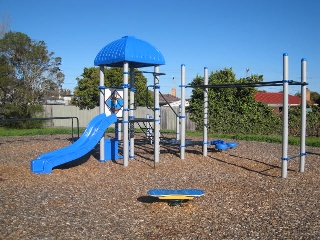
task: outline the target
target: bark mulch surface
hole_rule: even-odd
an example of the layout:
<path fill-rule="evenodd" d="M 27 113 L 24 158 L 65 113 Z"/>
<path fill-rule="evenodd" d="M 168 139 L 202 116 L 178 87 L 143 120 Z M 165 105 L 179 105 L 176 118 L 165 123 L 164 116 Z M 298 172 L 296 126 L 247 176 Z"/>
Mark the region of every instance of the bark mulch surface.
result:
<path fill-rule="evenodd" d="M 130 159 L 128 167 L 124 167 L 122 160 L 100 163 L 98 146 L 85 156 L 68 164 L 54 168 L 51 174 L 35 174 L 30 169 L 30 161 L 42 154 L 71 144 L 68 135 L 17 137 L 0 137 L 0 239 L 320 239 L 320 149 L 307 147 L 306 165 L 304 173 L 299 172 L 299 156 L 288 162 L 288 178 L 281 178 L 281 144 L 238 141 L 236 148 L 221 152 L 209 148 L 207 157 L 202 156 L 201 146 L 186 147 L 185 160 L 179 159 L 179 146 L 161 146 L 160 162 L 154 166 L 152 145 L 138 143 L 135 147 L 135 159 Z M 156 188 L 166 188 L 171 189 L 194 188 L 205 190 L 205 194 L 180 206 L 171 206 L 165 201 L 147 195 L 147 191 Z M 289 156 L 299 155 L 299 147 L 289 145 Z"/>

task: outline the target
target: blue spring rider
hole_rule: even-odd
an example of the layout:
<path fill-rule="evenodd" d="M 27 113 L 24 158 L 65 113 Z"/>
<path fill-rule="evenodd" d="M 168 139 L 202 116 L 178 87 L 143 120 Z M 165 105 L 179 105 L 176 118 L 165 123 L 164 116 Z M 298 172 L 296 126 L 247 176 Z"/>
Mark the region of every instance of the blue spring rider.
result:
<path fill-rule="evenodd" d="M 232 149 L 236 147 L 237 145 L 237 143 L 235 142 L 228 142 L 226 143 L 222 140 L 212 140 L 211 143 L 211 145 L 214 145 L 216 149 L 218 149 L 220 151 L 227 150 L 228 148 Z"/>

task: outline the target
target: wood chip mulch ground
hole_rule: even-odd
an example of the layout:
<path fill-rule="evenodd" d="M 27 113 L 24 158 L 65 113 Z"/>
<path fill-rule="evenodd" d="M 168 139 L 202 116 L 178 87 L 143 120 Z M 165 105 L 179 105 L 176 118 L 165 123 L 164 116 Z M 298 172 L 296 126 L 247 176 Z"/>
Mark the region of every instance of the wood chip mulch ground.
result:
<path fill-rule="evenodd" d="M 191 146 L 186 149 L 185 160 L 179 159 L 179 147 L 167 145 L 161 147 L 160 161 L 154 169 L 153 156 L 153 146 L 146 144 L 135 145 L 135 159 L 129 161 L 129 166 L 124 168 L 122 160 L 100 163 L 98 146 L 87 155 L 69 164 L 55 168 L 51 174 L 34 174 L 30 169 L 30 161 L 42 154 L 71 144 L 69 135 L 56 135 L 50 136 L 16 137 L 0 137 L 0 239 L 320 239 L 320 149 L 307 147 L 306 167 L 304 173 L 299 173 L 299 157 L 288 162 L 288 175 L 286 179 L 281 178 L 281 144 L 239 141 L 236 148 L 221 152 L 210 149 L 207 157 L 202 157 L 201 146 Z M 169 206 L 167 202 L 148 196 L 147 191 L 155 188 L 179 189 L 184 188 L 197 188 L 205 191 L 205 195 L 187 202 L 181 206 Z M 289 156 L 299 155 L 299 147 L 289 145 Z"/>

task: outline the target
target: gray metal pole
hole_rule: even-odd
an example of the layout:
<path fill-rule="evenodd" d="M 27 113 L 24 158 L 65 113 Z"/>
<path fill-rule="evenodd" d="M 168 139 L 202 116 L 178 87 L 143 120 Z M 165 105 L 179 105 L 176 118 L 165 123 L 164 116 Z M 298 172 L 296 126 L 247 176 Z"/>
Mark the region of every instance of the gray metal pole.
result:
<path fill-rule="evenodd" d="M 134 87 L 135 77 L 134 68 L 130 68 L 130 114 L 129 119 L 134 119 L 134 94 L 135 90 Z M 129 158 L 132 159 L 134 158 L 134 123 L 129 123 L 130 125 L 130 153 Z"/>
<path fill-rule="evenodd" d="M 129 88 L 128 81 L 129 70 L 128 72 L 129 65 L 128 62 L 124 62 L 123 69 L 123 115 L 123 152 L 124 166 L 128 166 L 128 159 L 129 149 L 128 144 L 129 146 L 128 139 L 129 141 L 128 134 L 128 122 L 129 124 L 128 117 L 128 110 L 129 112 L 128 105 L 128 86 Z"/>
<path fill-rule="evenodd" d="M 156 73 L 159 73 L 159 66 L 155 66 L 154 69 L 154 161 L 155 163 L 159 162 L 160 148 L 160 115 L 159 96 L 159 91 L 160 87 L 159 82 L 159 75 Z"/>
<path fill-rule="evenodd" d="M 281 177 L 286 179 L 287 175 L 287 164 L 289 159 L 287 154 L 288 150 L 288 82 L 289 78 L 288 69 L 288 54 L 284 52 L 283 57 L 283 117 L 282 115 L 283 123 L 282 144 L 282 168 Z"/>
<path fill-rule="evenodd" d="M 306 151 L 305 153 L 306 131 L 306 107 L 307 103 L 306 98 L 306 86 L 307 85 L 303 84 L 301 86 L 301 120 L 300 147 L 300 157 L 299 170 L 300 172 L 304 172 L 305 168 L 305 159 Z M 307 63 L 305 58 L 301 58 L 301 83 L 302 83 L 306 83 L 306 77 L 307 79 L 306 72 L 306 65 Z"/>
<path fill-rule="evenodd" d="M 208 128 L 208 88 L 205 88 L 204 91 L 204 107 L 203 112 L 204 110 L 203 128 L 203 156 L 207 156 L 208 138 L 207 132 Z M 208 85 L 208 69 L 206 66 L 204 69 L 204 85 Z"/>
<path fill-rule="evenodd" d="M 180 140 L 180 117 L 179 119 L 180 114 L 180 106 L 179 108 L 179 116 L 177 117 L 176 118 L 176 140 Z"/>
<path fill-rule="evenodd" d="M 181 66 L 181 114 L 180 119 L 181 119 L 180 144 L 180 157 L 181 159 L 185 159 L 185 130 L 186 132 L 185 125 L 185 66 L 183 63 Z"/>
<path fill-rule="evenodd" d="M 100 141 L 100 160 L 98 160 L 102 162 L 105 161 L 105 144 L 104 146 L 105 141 L 104 136 L 103 136 Z M 104 95 L 101 91 L 103 90 L 101 89 L 100 93 L 99 106 L 99 113 L 105 113 L 105 106 L 104 99 Z M 99 83 L 101 87 L 104 87 L 104 66 L 102 65 L 101 64 L 99 74 L 100 78 Z"/>
<path fill-rule="evenodd" d="M 116 135 L 117 133 L 117 139 L 120 140 L 122 139 L 122 123 L 120 122 L 115 124 L 117 124 L 117 130 Z M 123 112 L 125 111 L 122 111 L 122 119 L 123 117 Z"/>

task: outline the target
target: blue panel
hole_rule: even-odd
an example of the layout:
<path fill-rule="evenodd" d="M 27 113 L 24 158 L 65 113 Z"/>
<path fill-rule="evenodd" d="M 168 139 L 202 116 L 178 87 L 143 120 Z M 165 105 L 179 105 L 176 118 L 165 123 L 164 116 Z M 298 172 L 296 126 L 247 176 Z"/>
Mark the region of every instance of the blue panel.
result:
<path fill-rule="evenodd" d="M 155 197 L 167 196 L 174 195 L 188 196 L 192 196 L 196 197 L 200 196 L 204 194 L 204 191 L 199 189 L 180 189 L 176 190 L 170 189 L 153 189 L 148 191 L 148 194 Z"/>
<path fill-rule="evenodd" d="M 165 60 L 162 54 L 159 50 L 149 43 L 140 39 L 138 39 L 132 36 L 126 36 L 110 43 L 100 50 L 96 57 L 93 64 L 97 66 L 102 65 L 112 67 L 123 67 L 123 63 L 126 61 L 129 62 L 129 66 L 134 68 L 154 66 L 159 65 L 165 65 Z"/>
<path fill-rule="evenodd" d="M 122 158 L 124 157 L 119 155 L 118 154 L 118 147 L 119 143 L 117 139 L 105 139 L 105 161 L 110 160 L 116 160 Z"/>

